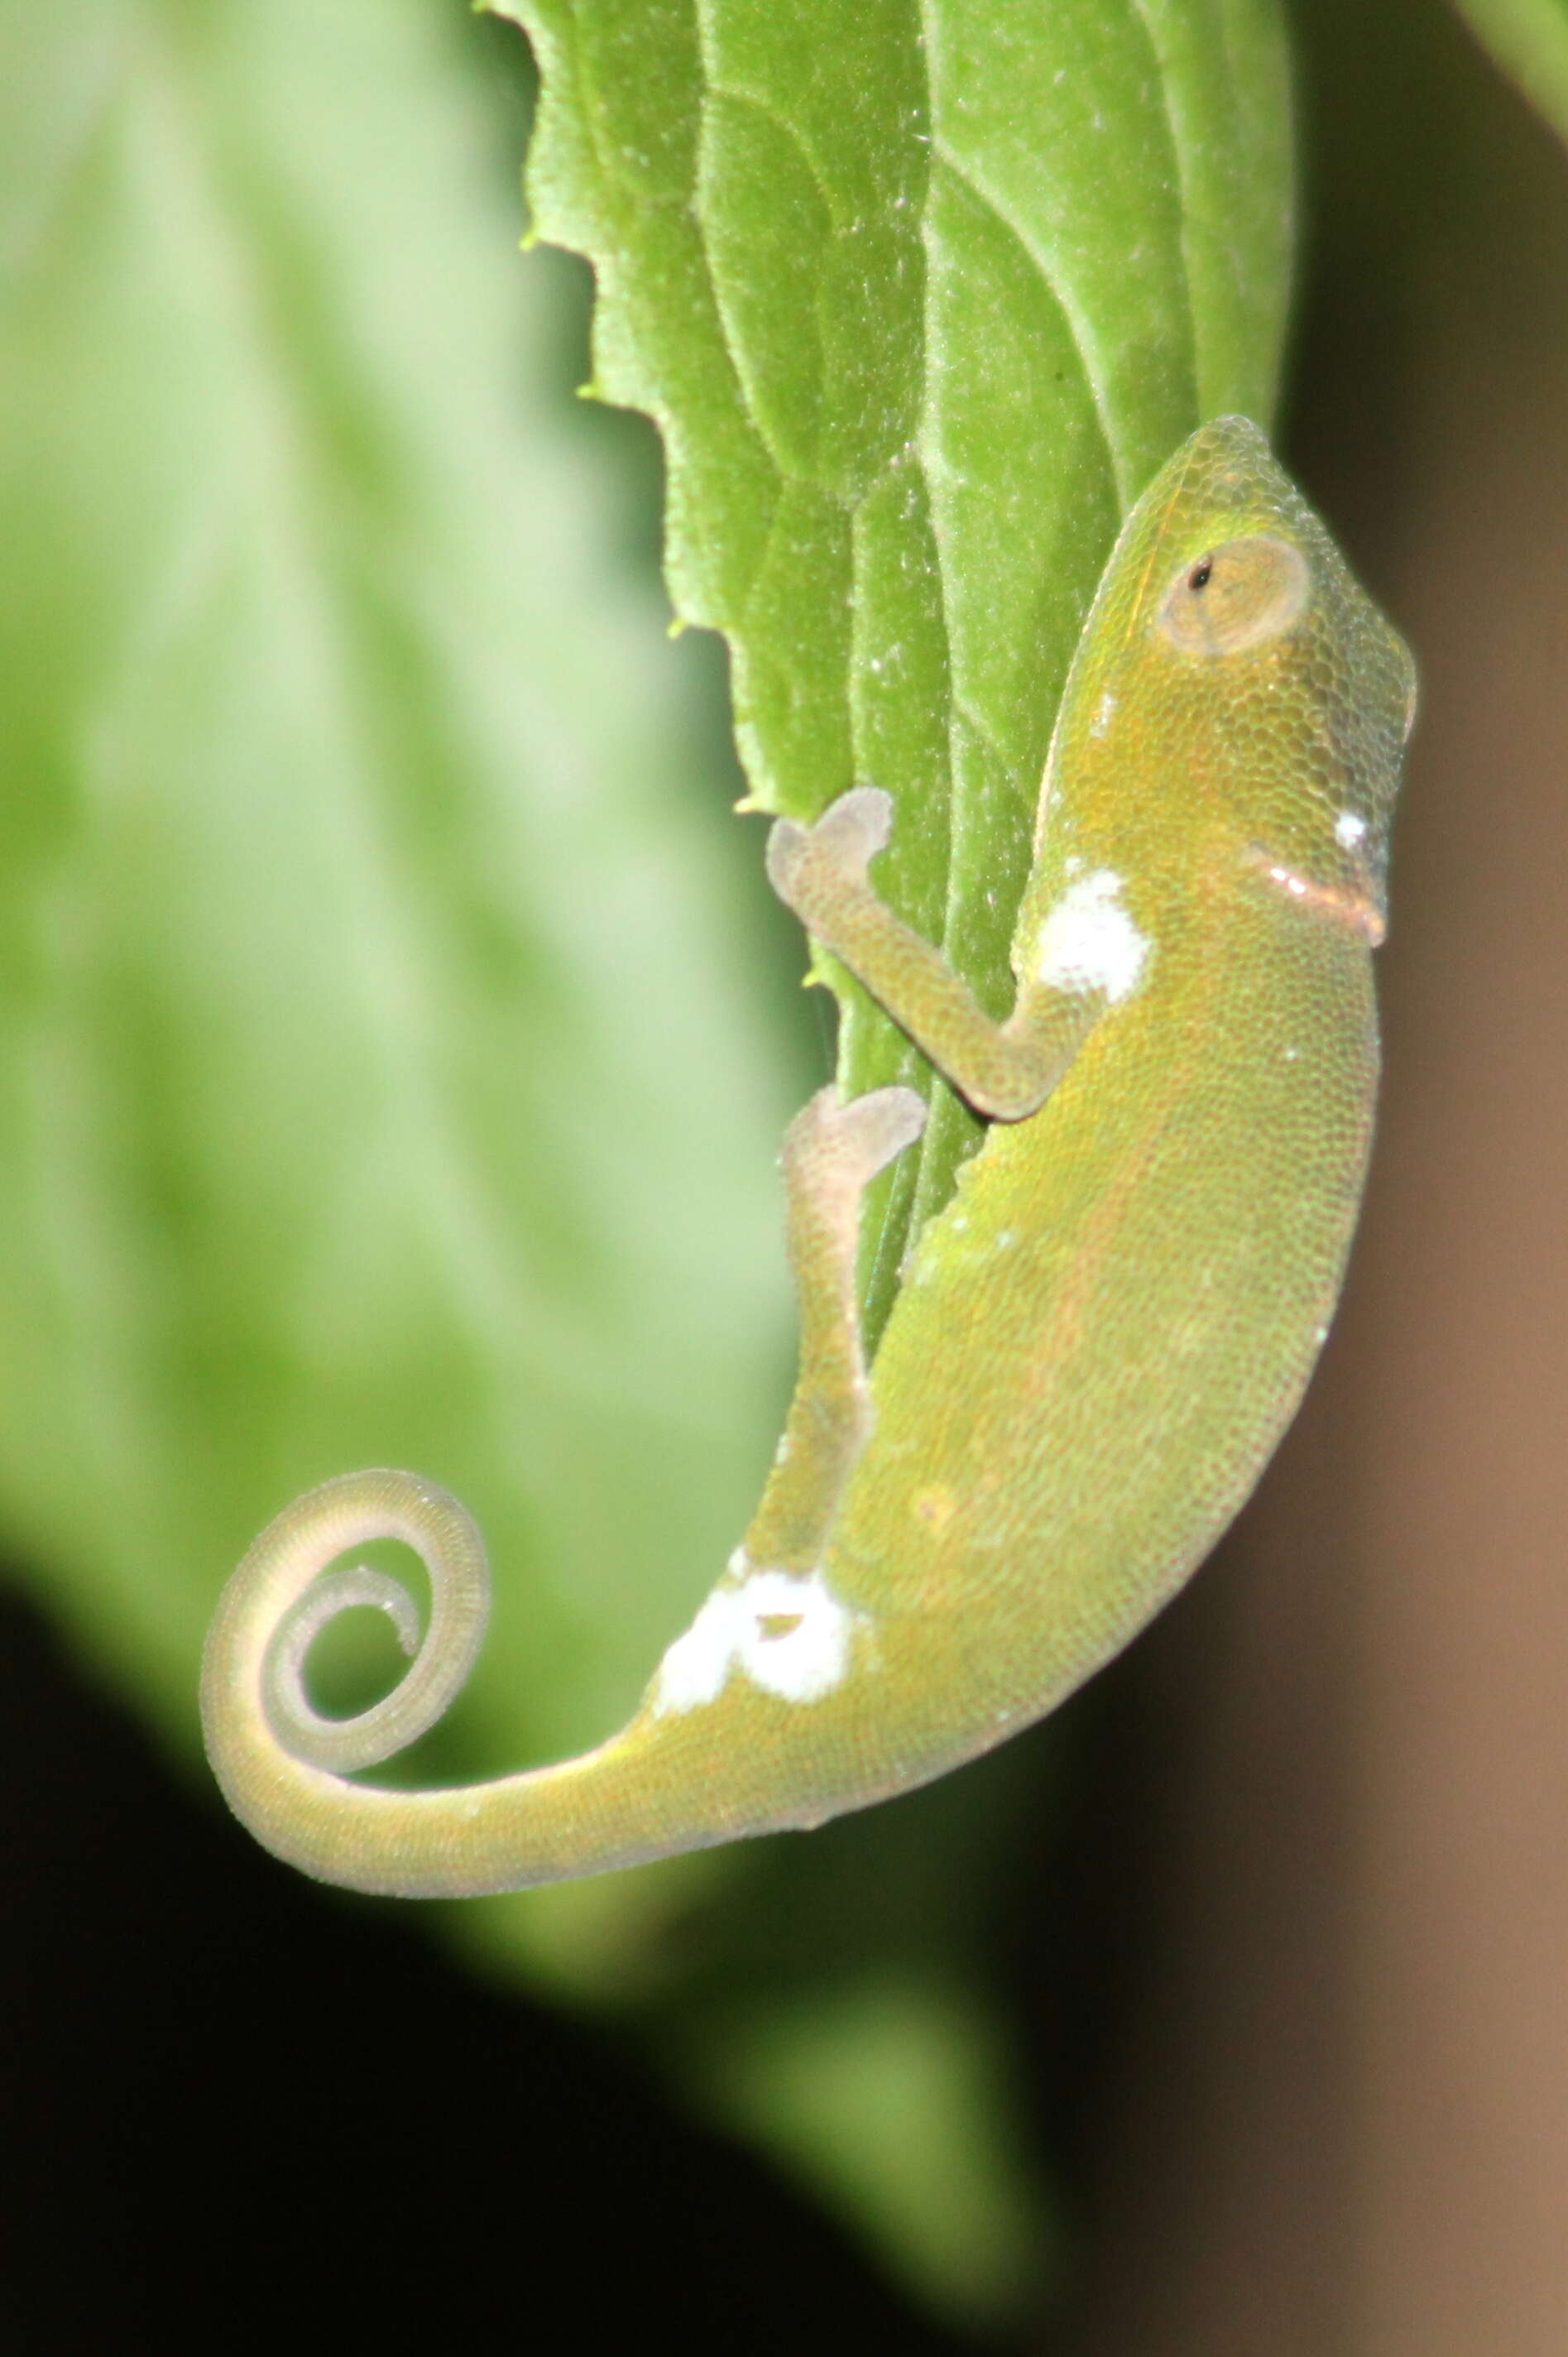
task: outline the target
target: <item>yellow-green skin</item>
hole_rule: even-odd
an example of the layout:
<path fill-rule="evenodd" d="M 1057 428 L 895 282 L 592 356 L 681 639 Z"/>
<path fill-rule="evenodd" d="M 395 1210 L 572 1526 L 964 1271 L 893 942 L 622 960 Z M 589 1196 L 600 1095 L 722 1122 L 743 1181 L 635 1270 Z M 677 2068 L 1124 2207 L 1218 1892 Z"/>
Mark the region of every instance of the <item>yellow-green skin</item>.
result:
<path fill-rule="evenodd" d="M 746 1541 L 624 1733 L 583 1760 L 451 1792 L 394 1793 L 347 1783 L 342 1770 L 390 1756 L 445 1707 L 478 1647 L 488 1593 L 478 1537 L 456 1501 L 403 1473 L 355 1475 L 301 1499 L 260 1538 L 227 1590 L 209 1640 L 202 1695 L 209 1753 L 232 1805 L 265 1845 L 315 1875 L 371 1890 L 432 1896 L 519 1887 L 827 1818 L 931 1779 L 1041 1717 L 1122 1646 L 1196 1566 L 1251 1491 L 1300 1398 L 1334 1310 L 1367 1165 L 1379 1060 L 1369 951 L 1381 937 L 1387 837 L 1414 695 L 1411 660 L 1247 420 L 1206 426 L 1166 466 L 1127 521 L 1085 628 L 1058 718 L 1014 956 L 1019 1002 L 1007 1026 L 993 1027 L 937 957 L 879 908 L 864 874 L 886 830 L 886 797 L 846 795 L 813 830 L 777 827 L 768 859 L 776 885 L 980 1108 L 998 1115 L 949 1207 L 921 1235 L 865 1391 L 851 1292 L 855 1206 L 865 1180 L 918 1126 L 908 1092 L 813 1103 L 792 1130 L 786 1162 L 805 1341 L 785 1451 Z M 388 1532 L 411 1537 L 433 1564 L 434 1623 L 398 1695 L 347 1727 L 314 1718 L 297 1674 L 313 1628 L 351 1601 L 388 1609 L 413 1650 L 408 1605 L 376 1574 L 319 1574 L 346 1547 Z"/>

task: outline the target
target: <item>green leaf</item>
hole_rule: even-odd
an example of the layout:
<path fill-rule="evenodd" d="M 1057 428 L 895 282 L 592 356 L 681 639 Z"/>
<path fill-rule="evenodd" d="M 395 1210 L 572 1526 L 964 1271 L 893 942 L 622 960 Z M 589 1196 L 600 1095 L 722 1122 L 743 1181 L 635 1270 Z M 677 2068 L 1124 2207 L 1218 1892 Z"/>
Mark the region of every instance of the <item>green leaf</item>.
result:
<path fill-rule="evenodd" d="M 165 0 L 85 0 L 61 18 L 6 10 L 0 55 L 0 642 L 5 794 L 0 800 L 0 1504 L 5 1544 L 122 1689 L 145 1696 L 176 1744 L 194 1749 L 199 1643 L 221 1582 L 251 1533 L 305 1484 L 361 1462 L 406 1462 L 452 1484 L 485 1523 L 500 1577 L 496 1631 L 443 1761 L 496 1771 L 596 1740 L 623 1717 L 746 1520 L 783 1388 L 789 1333 L 773 1160 L 795 1084 L 752 943 L 768 902 L 714 758 L 700 642 L 672 651 L 656 585 L 629 577 L 623 505 L 638 490 L 562 372 L 582 307 L 575 266 L 517 254 L 527 85 L 521 43 L 423 0 L 292 0 L 214 11 Z M 627 1977 L 650 1888 L 623 1878 L 582 1907 L 512 1909 L 505 1931 L 580 1984 L 593 1954 Z"/>
<path fill-rule="evenodd" d="M 1010 999 L 1007 952 L 1050 726 L 1073 643 L 1120 517 L 1168 452 L 1204 415 L 1240 409 L 1266 421 L 1273 407 L 1288 276 L 1289 174 L 1285 67 L 1274 0 L 495 0 L 531 32 L 544 83 L 527 180 L 538 234 L 591 256 L 598 280 L 595 390 L 657 419 L 670 459 L 667 575 L 678 615 L 723 631 L 730 649 L 738 744 L 757 806 L 811 817 L 854 781 L 875 781 L 897 795 L 897 823 L 878 882 L 1000 1012 Z M 939 1206 L 976 1127 L 940 1085 L 921 1151 L 900 1158 L 868 1228 L 868 1286 L 874 1330 L 888 1308 L 910 1222 Z M 849 1089 L 934 1076 L 861 993 L 835 973 L 844 1009 L 841 1074 Z"/>
<path fill-rule="evenodd" d="M 859 780 L 892 789 L 899 814 L 878 884 L 1001 1013 L 1012 996 L 1006 956 L 1055 705 L 1081 620 L 1121 516 L 1167 453 L 1207 414 L 1271 414 L 1289 280 L 1289 131 L 1281 25 L 1271 0 L 503 0 L 534 41 L 543 88 L 527 179 L 536 234 L 588 255 L 597 280 L 593 391 L 657 420 L 670 466 L 665 570 L 678 617 L 722 631 L 729 651 L 737 739 L 756 807 L 808 818 Z M 961 2188 L 1004 2171 L 1005 2106 L 949 2100 L 966 2032 L 956 2013 L 916 2044 L 905 2013 L 897 2066 L 847 2073 L 835 2011 L 779 1997 L 776 2039 L 765 2036 L 766 1996 L 746 2015 L 746 2062 L 715 2019 L 708 2079 L 845 2199 L 908 2269 L 918 2249 L 956 2308 L 1004 2307 L 1015 2276 L 1011 2240 L 962 2235 L 966 2265 L 941 2231 L 965 2213 Z M 960 1975 L 975 1970 L 953 1925 L 982 1906 L 975 1826 L 961 1798 L 945 1822 L 924 1798 L 818 1841 L 807 1859 L 777 1845 L 748 1878 L 765 1921 L 842 1924 L 871 1887 L 885 1903 L 860 1947 L 914 1977 L 940 1952 Z M 889 1306 L 909 1224 L 939 1206 L 976 1127 L 940 1084 L 922 1148 L 890 1173 L 868 1222 L 865 1279 L 874 1333 Z M 934 1078 L 865 996 L 837 972 L 843 1085 Z M 866 2172 L 879 2085 L 917 2090 L 918 2168 Z M 931 1899 L 915 1826 L 940 1845 L 947 1901 Z"/>
<path fill-rule="evenodd" d="M 1455 0 L 1456 7 L 1504 72 L 1515 81 L 1560 136 L 1568 141 L 1568 0 Z"/>
<path fill-rule="evenodd" d="M 1058 2234 L 1028 2153 L 1004 2133 L 1017 2116 L 1010 2090 L 1015 2064 L 987 2014 L 963 1982 L 930 1985 L 928 1975 L 829 1990 L 804 2003 L 786 1999 L 722 2010 L 693 2053 L 693 2069 L 717 2111 L 750 2131 L 758 2116 L 768 2120 L 770 2145 L 810 2185 L 823 2185 L 848 2213 L 860 2219 L 927 2303 L 971 2327 L 994 2326 L 999 2315 L 1036 2305 L 1058 2262 Z"/>
<path fill-rule="evenodd" d="M 508 65 L 441 0 L 285 0 L 221 10 L 177 0 L 82 0 L 63 16 L 0 16 L 0 1525 L 57 1615 L 188 1757 L 200 1637 L 225 1571 L 264 1516 L 316 1479 L 368 1461 L 410 1462 L 471 1502 L 498 1559 L 498 1620 L 471 1696 L 439 1738 L 443 1771 L 495 1770 L 593 1742 L 619 1722 L 745 1522 L 780 1405 L 789 1328 L 771 1162 L 804 1078 L 775 945 L 789 935 L 760 882 L 757 834 L 725 825 L 702 640 L 670 650 L 634 544 L 640 485 L 614 423 L 563 397 L 580 296 L 566 264 L 513 253 L 525 109 Z M 752 797 L 804 814 L 860 777 L 899 794 L 894 893 L 998 1006 L 1038 773 L 1067 656 L 1121 510 L 1202 412 L 1270 409 L 1283 307 L 1288 191 L 1283 70 L 1273 0 L 875 0 L 538 2 L 523 9 L 548 77 L 532 184 L 540 229 L 594 259 L 598 389 L 656 417 L 670 454 L 669 573 L 677 612 L 725 633 Z M 899 2264 L 970 2314 L 1010 2298 L 1028 2237 L 971 1928 L 1040 1807 L 1019 1747 L 952 1783 L 819 1835 L 470 1907 L 448 1921 L 466 1943 L 576 1994 L 639 2002 L 673 2073 L 849 2201 Z M 910 1069 L 905 1044 L 852 996 L 844 1039 L 852 1088 Z M 944 1097 L 918 1174 L 918 1209 L 937 1202 L 972 1125 Z M 910 1168 L 873 1239 L 874 1310 L 886 1308 L 914 1197 Z"/>

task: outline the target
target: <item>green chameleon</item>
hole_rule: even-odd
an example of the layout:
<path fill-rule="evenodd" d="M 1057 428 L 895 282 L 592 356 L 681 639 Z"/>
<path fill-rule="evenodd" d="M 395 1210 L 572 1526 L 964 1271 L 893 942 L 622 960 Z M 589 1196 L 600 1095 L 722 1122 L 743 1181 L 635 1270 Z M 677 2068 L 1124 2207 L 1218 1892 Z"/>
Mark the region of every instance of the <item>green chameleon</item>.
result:
<path fill-rule="evenodd" d="M 867 874 L 892 825 L 891 798 L 871 786 L 846 792 L 811 827 L 778 821 L 767 854 L 774 888 L 991 1125 L 949 1205 L 919 1235 L 872 1372 L 865 1366 L 854 1286 L 858 1211 L 868 1180 L 920 1134 L 924 1108 L 909 1089 L 814 1097 L 788 1131 L 783 1156 L 801 1334 L 799 1383 L 755 1521 L 690 1628 L 669 1647 L 630 1725 L 582 1758 L 459 1789 L 400 1792 L 347 1781 L 424 1733 L 463 1684 L 482 1638 L 489 1590 L 481 1540 L 456 1501 L 413 1474 L 379 1469 L 330 1480 L 292 1504 L 257 1540 L 225 1590 L 207 1645 L 202 1694 L 207 1747 L 231 1805 L 266 1846 L 313 1875 L 373 1892 L 449 1896 L 529 1886 L 831 1817 L 933 1779 L 1042 1717 L 1128 1641 L 1191 1572 L 1247 1497 L 1299 1401 L 1335 1308 L 1369 1157 L 1379 1058 L 1370 952 L 1383 938 L 1387 839 L 1415 695 L 1412 661 L 1250 422 L 1232 416 L 1204 426 L 1170 459 L 1126 521 L 1081 634 L 1044 775 L 1033 857 L 1014 942 L 1015 1010 L 997 1026 L 939 954 L 883 906 Z M 302 1666 L 315 1633 L 341 1609 L 368 1603 L 388 1611 L 413 1665 L 392 1695 L 353 1720 L 324 1719 L 306 1698 Z M 376 1537 L 403 1538 L 425 1556 L 434 1594 L 427 1632 L 395 1580 L 333 1560 Z"/>

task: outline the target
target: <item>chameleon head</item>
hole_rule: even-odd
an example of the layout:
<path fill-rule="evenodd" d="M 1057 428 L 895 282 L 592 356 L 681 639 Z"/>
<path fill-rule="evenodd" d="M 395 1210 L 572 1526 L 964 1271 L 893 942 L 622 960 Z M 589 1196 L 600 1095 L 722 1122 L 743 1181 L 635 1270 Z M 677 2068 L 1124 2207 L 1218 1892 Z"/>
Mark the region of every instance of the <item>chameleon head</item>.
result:
<path fill-rule="evenodd" d="M 1127 528 L 1131 564 L 1112 568 L 1104 632 L 1085 641 L 1100 650 L 1090 677 L 1073 679 L 1069 693 L 1089 716 L 1079 737 L 1090 750 L 1101 744 L 1123 779 L 1130 752 L 1159 788 L 1140 818 L 1147 858 L 1196 845 L 1206 880 L 1241 871 L 1251 891 L 1375 945 L 1384 936 L 1387 850 L 1404 742 L 1414 715 L 1415 679 L 1410 653 L 1356 580 L 1323 525 L 1273 459 L 1261 433 L 1245 418 L 1218 419 L 1185 446 L 1140 502 Z"/>

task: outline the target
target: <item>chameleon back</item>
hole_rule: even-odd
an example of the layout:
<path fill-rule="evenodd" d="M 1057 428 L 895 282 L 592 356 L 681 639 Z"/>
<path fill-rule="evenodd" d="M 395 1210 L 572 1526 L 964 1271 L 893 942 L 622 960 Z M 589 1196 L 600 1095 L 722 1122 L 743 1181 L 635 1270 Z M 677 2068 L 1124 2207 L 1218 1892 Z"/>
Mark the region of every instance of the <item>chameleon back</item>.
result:
<path fill-rule="evenodd" d="M 873 1371 L 877 1429 L 845 1495 L 823 1569 L 828 1587 L 854 1617 L 855 1637 L 843 1695 L 814 1704 L 812 1783 L 872 1797 L 940 1772 L 1047 1712 L 1144 1625 L 1203 1557 L 1249 1494 L 1302 1396 L 1337 1304 L 1369 1154 L 1380 1059 L 1369 951 L 1381 937 L 1388 837 L 1414 690 L 1410 657 L 1247 420 L 1219 420 L 1181 451 L 1135 510 L 1107 570 L 1063 701 L 1014 958 L 1022 1004 L 1049 957 L 1056 988 L 1077 957 L 1114 999 L 1047 1103 L 1026 1122 L 995 1125 L 916 1250 Z M 1229 593 L 1217 617 L 1188 610 L 1215 584 Z"/>

